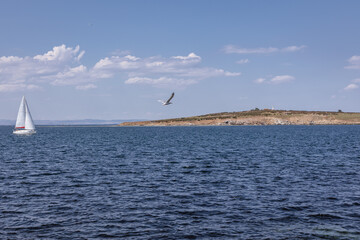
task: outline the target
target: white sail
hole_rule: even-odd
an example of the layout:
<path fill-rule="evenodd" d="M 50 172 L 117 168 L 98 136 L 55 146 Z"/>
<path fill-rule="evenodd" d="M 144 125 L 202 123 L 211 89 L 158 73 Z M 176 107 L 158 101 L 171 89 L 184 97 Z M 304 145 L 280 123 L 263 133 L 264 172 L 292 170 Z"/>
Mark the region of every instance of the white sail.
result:
<path fill-rule="evenodd" d="M 15 128 L 18 129 L 18 128 L 20 129 L 24 129 L 25 127 L 25 118 L 26 114 L 25 105 L 25 101 L 26 101 L 24 96 L 23 95 L 22 101 L 21 101 L 17 117 Z"/>
<path fill-rule="evenodd" d="M 30 111 L 27 104 L 26 100 L 24 100 L 25 110 L 25 129 L 34 130 L 35 128 L 32 118 Z"/>
<path fill-rule="evenodd" d="M 15 134 L 23 135 L 26 134 L 26 135 L 36 133 L 35 128 L 30 111 L 25 98 L 24 96 L 21 101 L 15 126 L 15 130 L 12 132 Z"/>

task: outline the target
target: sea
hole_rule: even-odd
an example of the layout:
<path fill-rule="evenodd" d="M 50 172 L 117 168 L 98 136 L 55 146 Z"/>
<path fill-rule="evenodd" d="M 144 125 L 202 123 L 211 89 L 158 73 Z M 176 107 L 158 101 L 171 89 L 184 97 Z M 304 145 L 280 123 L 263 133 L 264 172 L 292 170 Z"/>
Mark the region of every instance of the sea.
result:
<path fill-rule="evenodd" d="M 12 127 L 3 125 L 0 129 L 0 239 L 203 239 L 360 239 L 360 126 L 260 126 L 148 127 L 38 127 L 36 135 L 26 136 L 12 135 Z"/>

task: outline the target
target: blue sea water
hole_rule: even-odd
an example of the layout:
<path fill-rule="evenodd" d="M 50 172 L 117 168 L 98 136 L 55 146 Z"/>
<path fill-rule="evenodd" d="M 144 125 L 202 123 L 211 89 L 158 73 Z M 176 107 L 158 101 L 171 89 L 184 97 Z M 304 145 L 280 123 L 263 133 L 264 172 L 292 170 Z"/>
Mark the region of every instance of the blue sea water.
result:
<path fill-rule="evenodd" d="M 30 136 L 14 136 L 11 127 L 0 127 L 0 239 L 239 239 L 360 239 L 360 126 L 230 126 L 226 127 L 38 127 L 37 134 Z"/>

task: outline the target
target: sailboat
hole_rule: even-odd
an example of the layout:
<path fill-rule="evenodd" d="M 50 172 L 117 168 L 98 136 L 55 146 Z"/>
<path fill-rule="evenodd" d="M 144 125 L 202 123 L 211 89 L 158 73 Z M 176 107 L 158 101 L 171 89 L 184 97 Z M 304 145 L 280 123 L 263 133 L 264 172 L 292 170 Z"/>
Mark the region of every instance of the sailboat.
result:
<path fill-rule="evenodd" d="M 13 134 L 22 135 L 27 135 L 36 133 L 35 128 L 30 112 L 27 102 L 24 96 L 23 96 L 21 101 L 17 117 L 15 128 L 13 132 Z"/>

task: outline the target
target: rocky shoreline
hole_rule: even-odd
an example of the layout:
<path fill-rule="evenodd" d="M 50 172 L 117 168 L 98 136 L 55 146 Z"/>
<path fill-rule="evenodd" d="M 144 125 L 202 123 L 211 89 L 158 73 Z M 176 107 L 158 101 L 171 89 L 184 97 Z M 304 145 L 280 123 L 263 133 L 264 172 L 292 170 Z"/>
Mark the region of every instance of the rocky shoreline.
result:
<path fill-rule="evenodd" d="M 149 121 L 129 122 L 120 123 L 119 126 L 225 126 L 248 125 L 324 125 L 360 125 L 360 113 L 329 112 L 313 111 L 298 111 L 276 110 L 269 110 L 255 110 L 239 112 L 231 112 L 219 113 L 190 117 L 169 119 Z"/>

